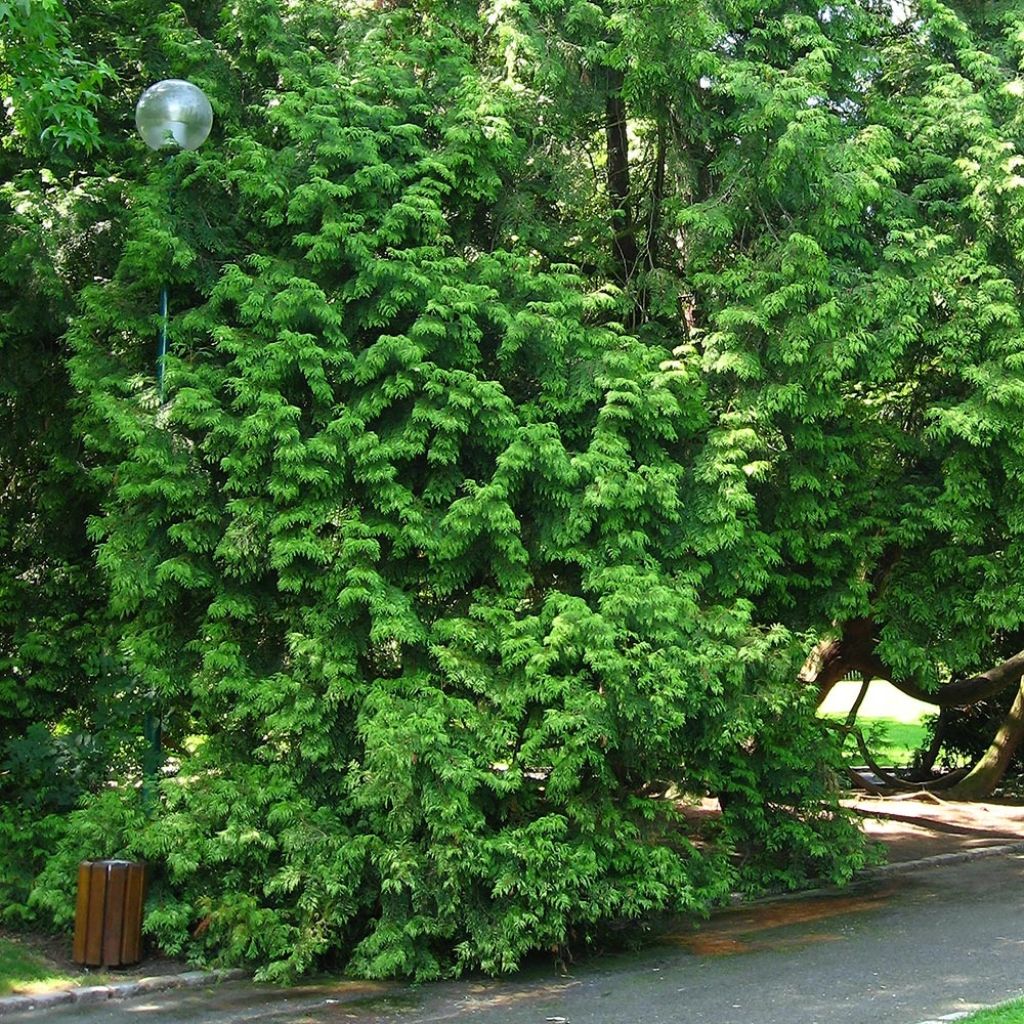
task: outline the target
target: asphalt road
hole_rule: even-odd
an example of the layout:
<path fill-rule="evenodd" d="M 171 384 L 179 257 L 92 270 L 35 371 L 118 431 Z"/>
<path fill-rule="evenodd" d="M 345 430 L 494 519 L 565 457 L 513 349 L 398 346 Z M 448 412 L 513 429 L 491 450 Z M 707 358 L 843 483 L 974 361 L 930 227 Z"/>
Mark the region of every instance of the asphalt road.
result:
<path fill-rule="evenodd" d="M 842 894 L 781 901 L 723 913 L 697 929 L 684 924 L 659 945 L 636 954 L 592 960 L 564 977 L 549 969 L 534 970 L 511 981 L 466 981 L 416 987 L 362 983 L 288 990 L 234 983 L 195 993 L 170 992 L 147 998 L 31 1014 L 32 1024 L 193 1024 L 386 1024 L 726 1024 L 909 1024 L 1017 996 L 1024 991 L 1024 855 L 988 858 L 879 881 Z"/>

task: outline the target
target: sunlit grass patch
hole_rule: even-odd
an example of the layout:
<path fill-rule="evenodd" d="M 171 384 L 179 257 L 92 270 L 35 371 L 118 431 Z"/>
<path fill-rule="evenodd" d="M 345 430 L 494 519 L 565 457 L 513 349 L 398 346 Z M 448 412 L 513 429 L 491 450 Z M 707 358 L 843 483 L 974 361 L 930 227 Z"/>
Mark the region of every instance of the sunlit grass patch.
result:
<path fill-rule="evenodd" d="M 960 1024 L 1024 1024 L 1024 998 L 1009 1003 L 989 1009 L 983 1010 L 962 1019 Z"/>
<path fill-rule="evenodd" d="M 868 748 L 875 760 L 892 765 L 906 765 L 911 763 L 915 754 L 927 741 L 928 735 L 926 727 L 922 721 L 914 722 L 905 722 L 890 718 L 863 719 L 859 724 L 864 733 Z M 849 739 L 846 745 L 856 751 L 853 740 Z M 858 754 L 853 752 L 852 759 L 858 760 Z"/>
<path fill-rule="evenodd" d="M 927 717 L 938 710 L 934 706 L 909 698 L 884 681 L 878 680 L 872 682 L 867 694 L 860 706 L 856 724 L 863 734 L 872 758 L 882 765 L 907 766 L 913 761 L 914 754 L 928 743 Z M 857 697 L 862 684 L 852 681 L 843 681 L 836 685 L 820 709 L 821 716 L 835 723 L 845 722 L 848 711 Z M 851 762 L 861 763 L 863 759 L 852 736 L 846 739 L 845 749 Z"/>
<path fill-rule="evenodd" d="M 0 996 L 16 994 L 45 992 L 50 989 L 68 985 L 74 980 L 43 957 L 29 949 L 14 939 L 0 938 Z"/>

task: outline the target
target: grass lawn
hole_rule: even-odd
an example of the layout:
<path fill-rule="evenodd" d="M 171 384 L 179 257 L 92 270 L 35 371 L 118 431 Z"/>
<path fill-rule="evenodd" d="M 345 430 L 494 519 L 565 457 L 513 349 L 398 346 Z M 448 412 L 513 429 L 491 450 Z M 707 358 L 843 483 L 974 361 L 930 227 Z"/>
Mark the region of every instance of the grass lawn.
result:
<path fill-rule="evenodd" d="M 910 764 L 914 754 L 926 741 L 927 731 L 922 721 L 908 722 L 884 717 L 859 719 L 858 723 L 864 734 L 868 747 L 876 761 L 884 765 L 904 766 Z M 859 761 L 861 757 L 851 737 L 846 743 L 852 760 Z"/>
<path fill-rule="evenodd" d="M 75 980 L 58 966 L 16 939 L 0 938 L 0 996 L 16 994 L 45 992 L 50 989 L 63 987 Z"/>
<path fill-rule="evenodd" d="M 71 936 L 26 933 L 0 928 L 0 997 L 11 995 L 35 994 L 78 986 L 101 985 L 147 977 L 178 974 L 191 968 L 186 962 L 168 957 L 157 950 L 148 950 L 140 963 L 116 968 L 84 967 L 71 961 Z"/>
<path fill-rule="evenodd" d="M 937 708 L 905 696 L 887 683 L 880 681 L 873 681 L 858 714 L 857 724 L 864 734 L 869 750 L 876 761 L 885 766 L 905 766 L 911 763 L 914 753 L 926 743 L 927 732 L 923 722 L 927 715 L 937 712 Z M 842 723 L 860 688 L 860 683 L 845 681 L 836 685 L 820 709 L 821 716 Z M 850 760 L 857 763 L 862 760 L 853 740 L 849 738 L 846 745 Z"/>
<path fill-rule="evenodd" d="M 1018 1000 L 990 1009 L 980 1011 L 961 1020 L 960 1024 L 1024 1024 L 1024 1000 Z"/>

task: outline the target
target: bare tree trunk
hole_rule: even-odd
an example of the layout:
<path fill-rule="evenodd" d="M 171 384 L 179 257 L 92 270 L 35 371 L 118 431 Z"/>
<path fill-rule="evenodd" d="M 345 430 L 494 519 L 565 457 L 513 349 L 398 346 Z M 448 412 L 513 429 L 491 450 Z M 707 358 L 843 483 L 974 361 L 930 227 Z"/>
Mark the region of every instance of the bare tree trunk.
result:
<path fill-rule="evenodd" d="M 989 797 L 1002 779 L 1016 750 L 1024 737 L 1024 680 L 1019 685 L 1016 697 L 989 748 L 964 779 L 948 792 L 953 799 L 980 800 Z"/>
<path fill-rule="evenodd" d="M 857 672 L 870 678 L 888 678 L 891 673 L 875 652 L 877 641 L 875 636 L 876 624 L 870 619 L 863 618 L 847 621 L 840 636 L 823 642 L 812 651 L 801 672 L 800 679 L 818 687 L 818 704 L 822 702 L 837 682 L 849 674 Z"/>
<path fill-rule="evenodd" d="M 628 128 L 626 107 L 621 94 L 621 75 L 616 73 L 611 84 L 611 89 L 606 98 L 605 119 L 608 193 L 612 209 L 611 221 L 614 250 L 622 269 L 622 280 L 627 285 L 636 271 L 639 255 L 631 199 Z"/>

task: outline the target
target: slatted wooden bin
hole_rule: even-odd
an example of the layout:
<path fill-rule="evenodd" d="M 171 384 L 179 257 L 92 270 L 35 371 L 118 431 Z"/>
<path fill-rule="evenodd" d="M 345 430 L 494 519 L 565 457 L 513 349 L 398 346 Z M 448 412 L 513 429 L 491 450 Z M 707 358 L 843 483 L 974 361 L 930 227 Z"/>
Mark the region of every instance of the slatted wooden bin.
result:
<path fill-rule="evenodd" d="M 119 860 L 82 861 L 79 866 L 75 928 L 73 944 L 73 961 L 88 966 L 116 967 L 137 963 L 141 958 L 141 927 L 145 885 L 145 863 Z"/>

